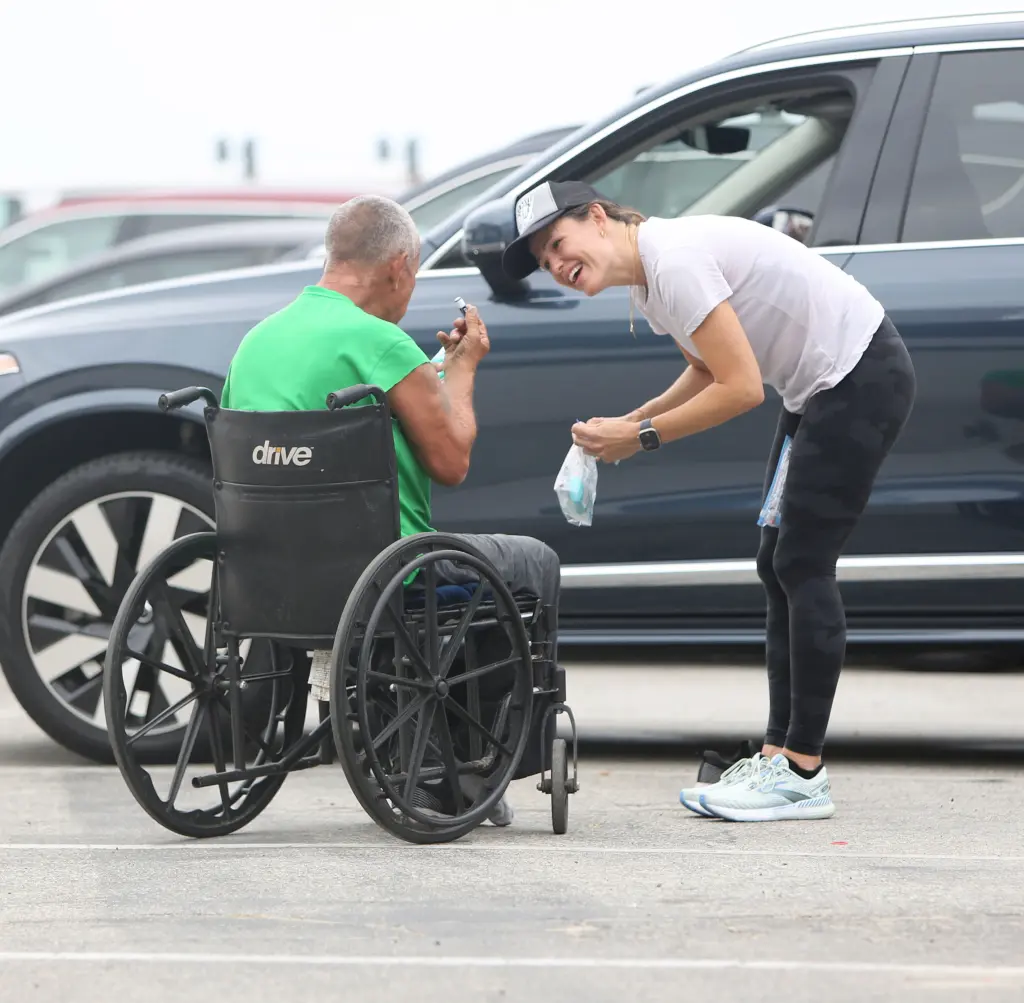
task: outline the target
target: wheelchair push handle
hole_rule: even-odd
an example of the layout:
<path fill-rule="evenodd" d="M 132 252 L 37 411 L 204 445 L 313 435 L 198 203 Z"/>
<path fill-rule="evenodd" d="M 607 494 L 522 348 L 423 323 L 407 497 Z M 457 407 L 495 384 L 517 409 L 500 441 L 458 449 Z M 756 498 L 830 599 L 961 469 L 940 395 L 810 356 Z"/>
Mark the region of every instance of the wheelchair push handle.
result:
<path fill-rule="evenodd" d="M 163 412 L 174 410 L 188 405 L 202 398 L 206 401 L 209 406 L 214 408 L 218 407 L 218 401 L 213 392 L 208 388 L 192 386 L 169 393 L 162 394 L 158 400 L 158 405 Z"/>
<path fill-rule="evenodd" d="M 372 396 L 380 405 L 386 405 L 387 399 L 383 390 L 377 386 L 364 384 L 360 384 L 332 392 L 326 397 L 326 405 L 329 410 L 339 409 L 355 402 L 367 396 Z"/>

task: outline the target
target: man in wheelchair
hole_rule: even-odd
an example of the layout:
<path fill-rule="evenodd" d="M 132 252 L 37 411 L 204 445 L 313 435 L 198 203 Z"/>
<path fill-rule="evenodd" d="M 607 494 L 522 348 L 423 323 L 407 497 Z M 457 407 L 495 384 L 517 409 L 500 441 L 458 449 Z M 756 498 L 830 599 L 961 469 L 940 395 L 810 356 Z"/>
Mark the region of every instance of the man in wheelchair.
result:
<path fill-rule="evenodd" d="M 477 428 L 472 398 L 477 367 L 490 350 L 486 327 L 473 305 L 439 339 L 446 349 L 442 375 L 412 338 L 399 327 L 415 285 L 420 255 L 420 237 L 410 214 L 391 199 L 363 195 L 342 204 L 333 215 L 326 230 L 326 264 L 319 284 L 306 287 L 292 302 L 257 325 L 243 339 L 229 367 L 220 406 L 240 411 L 322 410 L 330 392 L 364 383 L 385 390 L 392 413 L 402 537 L 431 531 L 431 482 L 453 487 L 466 479 Z M 550 610 L 548 639 L 555 659 L 560 569 L 556 552 L 536 538 L 506 535 L 455 534 L 483 554 L 512 591 L 529 590 Z M 313 696 L 327 700 L 327 652 L 315 653 L 310 679 Z M 441 579 L 459 585 L 474 580 L 472 568 L 444 561 L 436 568 Z M 494 824 L 508 825 L 514 812 L 503 798 L 489 817 Z"/>

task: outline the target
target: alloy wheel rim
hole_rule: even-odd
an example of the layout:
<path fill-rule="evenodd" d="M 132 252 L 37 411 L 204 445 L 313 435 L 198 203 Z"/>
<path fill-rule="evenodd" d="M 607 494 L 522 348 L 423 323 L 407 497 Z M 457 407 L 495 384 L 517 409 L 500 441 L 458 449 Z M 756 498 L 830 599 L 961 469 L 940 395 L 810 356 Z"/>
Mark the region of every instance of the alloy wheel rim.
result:
<path fill-rule="evenodd" d="M 24 642 L 34 670 L 49 693 L 60 702 L 64 710 L 95 729 L 106 731 L 102 689 L 103 667 L 114 617 L 134 577 L 177 538 L 215 528 L 211 517 L 178 497 L 151 491 L 126 491 L 96 497 L 67 514 L 46 536 L 34 554 L 23 589 L 21 611 Z M 122 663 L 121 670 L 130 691 L 137 694 L 130 709 L 139 726 L 188 693 L 188 683 L 162 672 L 144 680 L 145 671 L 134 658 Z M 167 581 L 188 599 L 182 614 L 200 648 L 204 646 L 212 568 L 210 561 L 197 561 Z M 180 667 L 163 617 L 148 607 L 132 629 L 132 649 L 157 652 L 168 665 Z M 149 732 L 152 738 L 181 730 L 187 722 L 187 709 Z"/>

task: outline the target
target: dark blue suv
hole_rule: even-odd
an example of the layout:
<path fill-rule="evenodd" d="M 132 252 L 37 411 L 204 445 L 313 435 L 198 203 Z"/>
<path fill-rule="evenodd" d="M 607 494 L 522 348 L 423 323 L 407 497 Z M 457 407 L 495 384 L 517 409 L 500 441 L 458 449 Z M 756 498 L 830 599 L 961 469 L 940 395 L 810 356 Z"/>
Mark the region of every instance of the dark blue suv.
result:
<path fill-rule="evenodd" d="M 773 220 L 812 219 L 797 236 L 863 281 L 886 306 L 912 351 L 920 385 L 916 407 L 838 572 L 848 607 L 851 645 L 968 646 L 1015 656 L 1024 637 L 1024 40 L 1024 21 L 992 14 L 822 33 L 758 46 L 638 95 L 625 107 L 569 135 L 431 231 L 425 241 L 421 276 L 403 327 L 433 354 L 436 330 L 451 325 L 456 294 L 481 306 L 493 345 L 479 375 L 476 394 L 480 434 L 467 482 L 435 494 L 436 528 L 532 534 L 554 545 L 564 565 L 563 635 L 567 642 L 761 643 L 763 598 L 754 567 L 759 498 L 777 400 L 723 427 L 600 472 L 594 525 L 573 529 L 560 514 L 552 486 L 576 418 L 624 412 L 666 387 L 681 369 L 677 350 L 642 327 L 630 338 L 626 289 L 589 300 L 539 274 L 520 284 L 504 280 L 497 261 L 512 230 L 511 198 L 542 179 L 585 178 L 608 196 L 654 216 L 718 212 Z M 194 383 L 219 389 L 232 352 L 248 328 L 319 278 L 319 267 L 298 263 L 134 288 L 13 315 L 0 324 L 0 663 L 23 706 L 53 738 L 88 756 L 109 760 L 99 679 L 110 621 L 134 572 L 173 538 L 210 523 L 211 505 L 207 445 L 198 412 L 169 417 L 156 408 L 159 393 Z M 177 699 L 139 667 L 137 695 L 154 717 Z M 145 738 L 154 755 L 176 746 L 184 722 L 172 714 Z M 206 588 L 199 569 L 184 587 Z"/>

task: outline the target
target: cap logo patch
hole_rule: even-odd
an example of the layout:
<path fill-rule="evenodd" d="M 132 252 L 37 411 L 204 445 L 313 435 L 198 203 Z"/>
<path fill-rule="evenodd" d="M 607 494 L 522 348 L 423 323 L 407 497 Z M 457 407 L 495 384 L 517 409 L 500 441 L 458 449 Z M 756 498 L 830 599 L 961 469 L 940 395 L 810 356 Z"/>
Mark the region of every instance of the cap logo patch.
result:
<path fill-rule="evenodd" d="M 525 193 L 518 201 L 515 210 L 517 229 L 518 233 L 521 235 L 533 220 L 533 192 Z"/>

